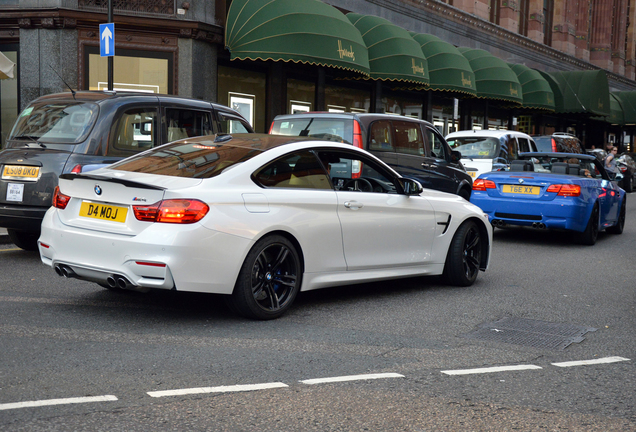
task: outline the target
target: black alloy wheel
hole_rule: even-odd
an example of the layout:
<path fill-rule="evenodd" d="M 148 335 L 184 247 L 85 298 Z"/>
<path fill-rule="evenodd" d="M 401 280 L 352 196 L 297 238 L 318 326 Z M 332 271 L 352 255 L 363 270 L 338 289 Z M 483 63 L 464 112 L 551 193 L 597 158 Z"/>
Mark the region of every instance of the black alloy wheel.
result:
<path fill-rule="evenodd" d="M 586 245 L 594 245 L 597 241 L 599 230 L 599 207 L 598 203 L 595 203 L 587 225 L 585 230 L 581 234 L 579 239 L 581 244 Z"/>
<path fill-rule="evenodd" d="M 28 251 L 34 251 L 38 250 L 38 246 L 37 241 L 41 233 L 37 232 L 24 231 L 12 229 L 7 229 L 7 232 L 11 241 L 17 246 L 22 249 Z"/>
<path fill-rule="evenodd" d="M 455 286 L 469 286 L 473 284 L 478 275 L 481 261 L 483 244 L 482 232 L 474 221 L 469 220 L 463 223 L 455 233 L 451 242 L 447 256 L 443 276 L 444 280 L 448 283 Z"/>
<path fill-rule="evenodd" d="M 247 255 L 238 277 L 230 302 L 231 308 L 247 318 L 265 320 L 278 318 L 286 312 L 293 302 L 300 288 L 302 274 L 299 256 L 293 244 L 285 237 L 278 235 L 272 235 L 259 240 Z"/>

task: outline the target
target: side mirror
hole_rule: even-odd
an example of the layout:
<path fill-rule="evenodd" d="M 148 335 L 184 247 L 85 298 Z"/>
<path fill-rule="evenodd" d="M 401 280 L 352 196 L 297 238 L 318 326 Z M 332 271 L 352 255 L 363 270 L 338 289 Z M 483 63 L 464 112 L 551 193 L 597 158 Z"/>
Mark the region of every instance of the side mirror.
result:
<path fill-rule="evenodd" d="M 409 196 L 416 195 L 420 195 L 423 191 L 423 187 L 418 181 L 410 179 L 400 179 L 402 186 L 405 195 Z"/>
<path fill-rule="evenodd" d="M 458 163 L 462 158 L 462 156 L 461 152 L 454 150 L 452 151 L 451 152 L 451 162 L 454 163 Z"/>

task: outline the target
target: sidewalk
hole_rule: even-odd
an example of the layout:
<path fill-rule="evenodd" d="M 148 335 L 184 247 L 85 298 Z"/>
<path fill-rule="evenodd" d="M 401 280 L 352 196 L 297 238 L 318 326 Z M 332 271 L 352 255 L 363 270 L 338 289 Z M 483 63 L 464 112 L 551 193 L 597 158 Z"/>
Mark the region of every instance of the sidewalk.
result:
<path fill-rule="evenodd" d="M 7 230 L 4 228 L 0 228 L 0 244 L 8 244 L 12 243 L 7 233 Z"/>

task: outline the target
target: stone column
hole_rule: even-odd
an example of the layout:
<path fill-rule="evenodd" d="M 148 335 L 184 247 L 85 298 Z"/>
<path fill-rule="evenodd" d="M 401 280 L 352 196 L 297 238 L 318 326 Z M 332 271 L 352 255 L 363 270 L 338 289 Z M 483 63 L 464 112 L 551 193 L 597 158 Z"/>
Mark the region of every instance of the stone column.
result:
<path fill-rule="evenodd" d="M 529 12 L 528 32 L 527 36 L 534 41 L 540 43 L 544 42 L 544 27 L 545 18 L 543 14 L 543 0 L 530 0 L 529 8 Z"/>
<path fill-rule="evenodd" d="M 213 102 L 217 102 L 217 45 L 207 41 L 181 37 L 178 41 L 178 60 L 178 88 L 175 93 L 181 96 L 194 98 Z"/>
<path fill-rule="evenodd" d="M 576 9 L 574 9 L 573 0 L 556 0 L 554 6 L 553 22 L 552 47 L 570 55 L 574 55 L 576 50 L 575 39 L 575 28 L 574 24 Z"/>
<path fill-rule="evenodd" d="M 592 21 L 591 28 L 590 51 L 590 62 L 604 69 L 613 70 L 611 58 L 611 48 L 612 18 L 613 0 L 593 0 Z"/>
<path fill-rule="evenodd" d="M 627 48 L 625 66 L 625 77 L 632 80 L 636 79 L 636 59 L 635 55 L 636 51 L 636 26 L 633 24 L 629 26 L 627 34 Z M 629 23 L 636 23 L 636 5 L 632 3 L 632 7 L 630 7 Z"/>
<path fill-rule="evenodd" d="M 500 8 L 499 25 L 507 30 L 517 33 L 519 25 L 519 1 L 512 1 L 508 0 L 503 2 Z"/>
<path fill-rule="evenodd" d="M 575 22 L 575 35 L 576 39 L 575 43 L 576 47 L 575 52 L 576 57 L 584 61 L 589 62 L 590 60 L 590 49 L 589 45 L 590 27 L 590 13 L 589 2 L 585 1 L 579 1 L 577 8 L 577 16 Z"/>
<path fill-rule="evenodd" d="M 625 41 L 627 22 L 627 18 L 626 14 L 627 8 L 627 0 L 615 0 L 614 3 L 612 28 L 613 26 L 611 57 L 613 65 L 613 72 L 623 76 L 625 72 L 625 61 L 626 57 L 625 48 Z"/>

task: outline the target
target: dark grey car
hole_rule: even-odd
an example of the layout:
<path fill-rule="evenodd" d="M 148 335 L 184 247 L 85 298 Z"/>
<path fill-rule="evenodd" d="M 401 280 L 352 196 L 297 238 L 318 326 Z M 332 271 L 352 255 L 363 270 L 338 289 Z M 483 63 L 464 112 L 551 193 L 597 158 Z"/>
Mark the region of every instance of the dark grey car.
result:
<path fill-rule="evenodd" d="M 419 181 L 424 187 L 460 195 L 469 201 L 472 188 L 472 180 L 460 162 L 461 154 L 452 150 L 432 123 L 408 117 L 384 114 L 360 113 L 321 113 L 304 113 L 276 116 L 271 126 L 269 133 L 292 136 L 303 136 L 349 143 L 357 147 L 367 150 L 382 160 L 402 175 Z"/>
<path fill-rule="evenodd" d="M 60 174 L 85 171 L 93 165 L 109 164 L 153 147 L 182 138 L 228 132 L 254 132 L 248 122 L 237 112 L 224 106 L 199 100 L 163 95 L 126 92 L 96 92 L 83 91 L 48 95 L 36 99 L 19 116 L 7 140 L 6 148 L 0 152 L 0 227 L 6 228 L 12 241 L 22 249 L 35 250 L 43 216 L 49 207 Z"/>

